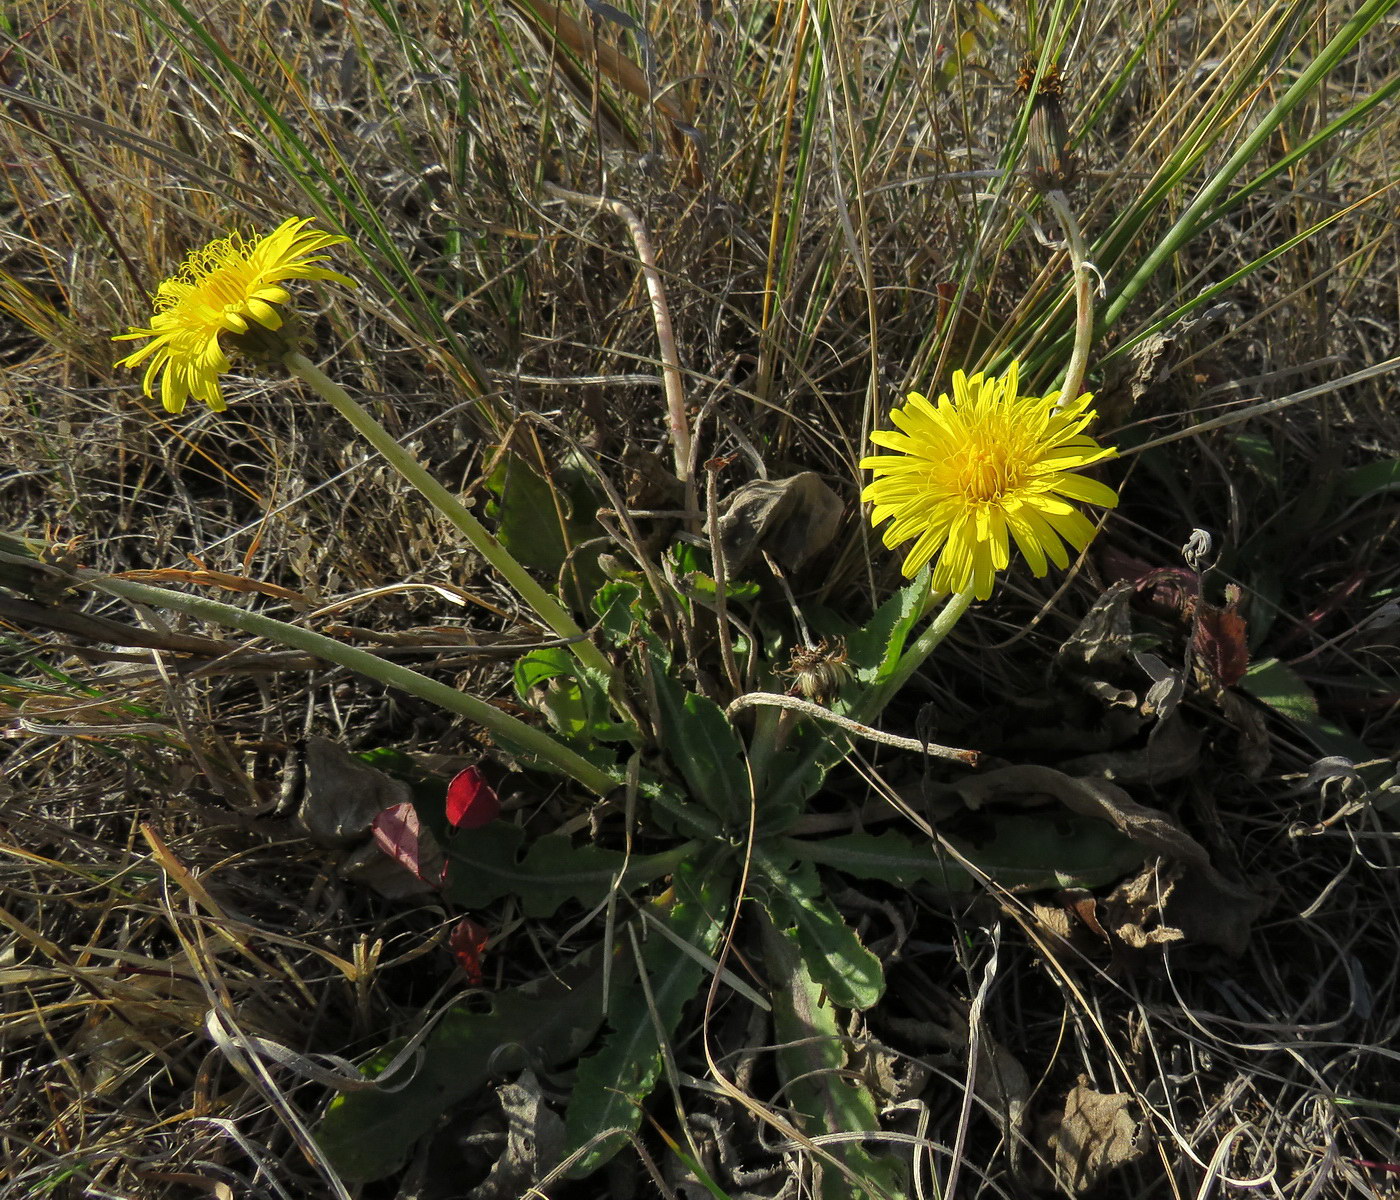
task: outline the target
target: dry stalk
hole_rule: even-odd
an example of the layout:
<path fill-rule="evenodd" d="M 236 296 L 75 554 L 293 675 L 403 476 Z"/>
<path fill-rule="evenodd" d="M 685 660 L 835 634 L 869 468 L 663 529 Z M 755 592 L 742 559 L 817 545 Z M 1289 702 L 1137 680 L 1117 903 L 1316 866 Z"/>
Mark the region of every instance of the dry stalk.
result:
<path fill-rule="evenodd" d="M 655 249 L 645 226 L 636 212 L 620 201 L 570 190 L 545 180 L 544 189 L 554 197 L 612 213 L 624 221 L 633 241 L 650 297 L 662 365 L 669 425 L 672 436 L 676 476 L 686 487 L 686 508 L 692 512 L 697 508 L 691 469 L 691 441 L 679 360 L 669 308 L 661 275 L 657 266 Z"/>
<path fill-rule="evenodd" d="M 833 725 L 856 736 L 885 745 L 960 762 L 969 765 L 976 765 L 979 755 L 978 751 L 948 747 L 884 732 L 841 715 L 812 702 L 780 693 L 752 692 L 738 697 L 726 707 L 726 715 L 731 716 L 745 708 L 754 707 L 773 707 L 796 712 Z"/>

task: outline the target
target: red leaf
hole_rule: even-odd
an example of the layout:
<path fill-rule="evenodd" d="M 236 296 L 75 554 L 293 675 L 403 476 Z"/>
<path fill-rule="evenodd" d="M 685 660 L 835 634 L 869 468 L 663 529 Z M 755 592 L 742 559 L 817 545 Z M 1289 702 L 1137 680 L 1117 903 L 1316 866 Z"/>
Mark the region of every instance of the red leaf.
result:
<path fill-rule="evenodd" d="M 473 766 L 460 771 L 448 785 L 446 801 L 446 814 L 448 822 L 453 828 L 474 829 L 485 825 L 496 819 L 500 811 L 500 801 L 477 767 Z"/>
<path fill-rule="evenodd" d="M 463 917 L 449 934 L 448 944 L 454 956 L 466 975 L 469 983 L 474 986 L 482 983 L 481 958 L 490 936 L 489 931 L 471 919 Z"/>
<path fill-rule="evenodd" d="M 446 873 L 446 863 L 430 831 L 423 829 L 415 808 L 411 803 L 402 803 L 380 811 L 373 821 L 373 836 L 381 850 L 425 883 L 436 886 L 442 883 Z"/>
<path fill-rule="evenodd" d="M 1232 687 L 1244 676 L 1249 664 L 1246 623 L 1237 610 L 1239 594 L 1227 595 L 1226 607 L 1220 609 L 1202 601 L 1198 609 L 1198 619 L 1193 638 L 1193 651 L 1212 679 L 1223 687 Z"/>

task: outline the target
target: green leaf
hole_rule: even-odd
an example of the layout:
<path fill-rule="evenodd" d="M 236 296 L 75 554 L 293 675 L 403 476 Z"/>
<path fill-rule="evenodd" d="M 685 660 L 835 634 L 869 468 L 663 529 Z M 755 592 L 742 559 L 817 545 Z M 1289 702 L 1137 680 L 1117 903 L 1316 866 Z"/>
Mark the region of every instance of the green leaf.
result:
<path fill-rule="evenodd" d="M 786 856 L 777 857 L 768 851 L 773 848 L 755 847 L 754 862 L 768 880 L 770 891 L 769 910 L 776 924 L 799 946 L 808 970 L 840 1007 L 864 1010 L 874 1005 L 884 991 L 882 964 L 862 943 L 823 893 L 815 866 L 806 861 L 793 868 Z"/>
<path fill-rule="evenodd" d="M 552 728 L 571 743 L 588 740 L 592 727 L 589 710 L 583 691 L 576 679 L 555 679 L 537 700 L 538 707 L 547 718 Z"/>
<path fill-rule="evenodd" d="M 673 937 L 668 937 L 656 929 L 646 930 L 638 961 L 640 975 L 621 985 L 615 974 L 607 1017 L 611 1030 L 600 1049 L 580 1063 L 566 1117 L 568 1152 L 591 1146 L 570 1172 L 574 1178 L 585 1177 L 611 1158 L 627 1141 L 623 1133 L 600 1139 L 604 1131 L 620 1128 L 634 1133 L 641 1123 L 642 1104 L 657 1083 L 662 1067 L 663 1038 L 669 1042 L 678 1026 L 686 1003 L 694 997 L 708 973 L 701 957 L 713 956 L 727 919 L 732 880 L 728 872 L 712 872 L 687 861 L 677 869 L 673 890 L 650 905 L 648 909 Z M 624 940 L 622 953 L 625 958 L 632 953 Z M 681 941 L 700 953 L 687 952 Z"/>
<path fill-rule="evenodd" d="M 1276 659 L 1270 658 L 1253 663 L 1239 683 L 1239 687 L 1288 721 L 1300 733 L 1326 755 L 1342 755 L 1354 761 L 1364 761 L 1375 756 L 1372 751 L 1362 742 L 1321 716 L 1317 699 L 1305 681 L 1293 670 Z"/>
<path fill-rule="evenodd" d="M 1280 479 L 1280 465 L 1271 439 L 1261 434 L 1246 432 L 1235 432 L 1229 439 L 1244 462 L 1263 480 L 1277 490 Z"/>
<path fill-rule="evenodd" d="M 683 688 L 652 660 L 651 673 L 658 701 L 666 752 L 683 777 L 692 796 L 727 824 L 748 820 L 751 792 L 743 745 L 725 714 L 713 701 Z"/>
<path fill-rule="evenodd" d="M 1104 821 L 1055 810 L 1053 814 L 998 814 L 988 837 L 977 840 L 949 833 L 944 840 L 976 870 L 972 870 L 936 843 L 920 842 L 893 831 L 877 835 L 862 833 L 817 840 L 782 839 L 781 850 L 805 862 L 822 864 L 859 878 L 875 879 L 905 887 L 920 883 L 948 894 L 963 893 L 975 887 L 983 873 L 1006 888 L 1017 890 L 1098 886 L 1121 877 L 1141 864 L 1145 856 L 1142 847 Z"/>
<path fill-rule="evenodd" d="M 601 586 L 591 602 L 593 610 L 600 618 L 600 627 L 605 637 L 615 646 L 625 645 L 631 638 L 634 624 L 640 619 L 641 588 L 636 584 L 622 580 L 611 580 Z"/>
<path fill-rule="evenodd" d="M 497 498 L 487 511 L 497 519 L 497 538 L 521 563 L 546 574 L 553 581 L 568 560 L 576 573 L 569 591 L 575 604 L 596 590 L 602 578 L 595 555 L 569 557 L 573 549 L 605 534 L 596 519 L 597 498 L 592 491 L 587 471 L 575 462 L 565 461 L 550 466 L 549 477 L 542 476 L 528 461 L 516 454 L 507 454 L 486 483 Z"/>
<path fill-rule="evenodd" d="M 777 929 L 768 924 L 764 931 L 765 956 L 773 988 L 773 1016 L 777 1063 L 785 1089 L 808 1134 L 834 1134 L 878 1131 L 880 1127 L 877 1105 L 860 1074 L 846 1070 L 847 1040 L 830 993 L 813 970 L 814 962 Z M 825 1200 L 884 1200 L 905 1195 L 905 1166 L 888 1155 L 874 1155 L 858 1141 L 830 1144 L 830 1153 L 856 1178 L 873 1186 L 862 1188 L 829 1162 L 821 1161 L 821 1197 Z"/>
<path fill-rule="evenodd" d="M 1342 487 L 1345 494 L 1355 499 L 1361 499 L 1400 487 L 1400 458 L 1392 458 L 1363 465 L 1346 471 L 1342 478 Z"/>
<path fill-rule="evenodd" d="M 518 455 L 508 452 L 486 483 L 497 498 L 488 511 L 498 520 L 497 538 L 524 564 L 555 576 L 574 545 L 603 532 L 587 506 L 589 493 L 583 473 L 576 468 L 555 466 L 549 479 L 541 476 L 534 466 Z"/>
<path fill-rule="evenodd" d="M 518 697 L 522 703 L 529 703 L 531 691 L 558 677 L 574 677 L 576 662 L 564 647 L 543 647 L 527 652 L 516 661 L 513 672 L 514 686 Z"/>
<path fill-rule="evenodd" d="M 786 831 L 806 809 L 806 802 L 820 790 L 832 765 L 840 760 L 847 751 L 849 743 L 839 731 L 812 722 L 798 727 L 789 734 L 789 744 L 769 761 L 766 767 L 764 786 L 768 789 L 758 804 L 758 832 L 762 835 L 775 835 Z"/>
<path fill-rule="evenodd" d="M 415 1062 L 402 1070 L 415 1072 L 405 1087 L 397 1073 L 388 1085 L 395 1090 L 366 1090 L 341 1093 L 332 1101 L 315 1137 L 339 1174 L 351 1181 L 364 1182 L 382 1178 L 400 1167 L 415 1142 L 433 1129 L 445 1111 L 479 1091 L 490 1079 L 535 1063 L 551 1068 L 578 1055 L 601 1023 L 603 975 L 600 964 L 580 958 L 560 971 L 529 984 L 497 993 L 485 1013 L 460 1006 L 448 1011 L 428 1035 Z M 365 1066 L 370 1076 L 387 1066 L 402 1043 L 387 1048 Z"/>
<path fill-rule="evenodd" d="M 672 564 L 678 577 L 681 581 L 684 594 L 712 607 L 717 601 L 718 585 L 716 578 L 708 572 L 708 564 L 704 562 L 698 548 L 687 542 L 678 542 L 671 547 Z M 727 600 L 752 601 L 758 597 L 761 589 L 756 581 L 727 578 L 725 595 Z"/>
<path fill-rule="evenodd" d="M 1241 687 L 1274 710 L 1295 723 L 1306 725 L 1318 720 L 1320 713 L 1318 703 L 1310 688 L 1297 673 L 1276 659 L 1271 658 L 1252 664 L 1241 682 Z"/>
<path fill-rule="evenodd" d="M 920 842 L 893 831 L 879 834 L 857 833 L 817 840 L 785 839 L 781 843 L 783 850 L 805 861 L 832 867 L 854 877 L 877 880 L 903 887 L 918 883 L 941 885 L 950 893 L 967 891 L 973 887 L 973 879 L 967 870 L 926 839 Z"/>
<path fill-rule="evenodd" d="M 1118 879 L 1140 866 L 1147 855 L 1143 847 L 1105 821 L 1055 810 L 1044 814 L 996 814 L 993 833 L 981 840 L 945 834 L 949 845 L 990 878 L 1007 889 L 1023 891 L 1070 887 L 1095 887 Z M 935 875 L 932 881 L 937 886 L 942 875 Z"/>
<path fill-rule="evenodd" d="M 643 768 L 637 789 L 647 802 L 651 819 L 665 832 L 708 840 L 718 837 L 720 833 L 719 822 L 709 811 L 696 804 L 672 781 L 658 779 Z"/>
<path fill-rule="evenodd" d="M 552 728 L 578 752 L 587 754 L 594 742 L 628 740 L 641 744 L 641 733 L 633 723 L 613 721 L 608 702 L 606 681 L 581 664 L 562 647 L 545 647 L 531 651 L 517 660 L 513 672 L 514 687 L 519 699 L 540 711 L 548 720 Z M 600 763 L 606 769 L 614 765 L 613 757 L 605 755 Z"/>
<path fill-rule="evenodd" d="M 670 851 L 648 856 L 630 856 L 589 844 L 574 847 L 566 836 L 547 835 L 536 840 L 521 858 L 519 851 L 525 835 L 521 827 L 501 821 L 459 835 L 446 847 L 449 867 L 443 895 L 468 909 L 483 907 L 506 895 L 518 896 L 527 917 L 548 917 L 570 899 L 588 907 L 601 903 L 614 887 L 625 892 L 673 872 L 694 849 L 694 843 L 686 843 Z"/>
<path fill-rule="evenodd" d="M 921 571 L 915 579 L 884 602 L 861 631 L 851 634 L 847 641 L 848 660 L 855 667 L 858 679 L 869 687 L 875 687 L 884 682 L 895 670 L 909 636 L 922 613 L 928 592 L 928 571 Z"/>

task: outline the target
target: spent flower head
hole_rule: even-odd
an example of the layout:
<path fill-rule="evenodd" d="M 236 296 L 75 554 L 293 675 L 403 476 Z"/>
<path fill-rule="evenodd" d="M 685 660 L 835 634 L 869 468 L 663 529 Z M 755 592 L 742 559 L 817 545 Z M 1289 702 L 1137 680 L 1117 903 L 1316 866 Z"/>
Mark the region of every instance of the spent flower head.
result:
<path fill-rule="evenodd" d="M 309 228 L 310 218 L 290 218 L 265 237 L 245 236 L 235 232 L 191 252 L 174 275 L 160 283 L 155 296 L 150 326 L 114 336 L 113 340 L 152 339 L 115 365 L 136 367 L 145 361 L 144 394 L 154 397 L 154 382 L 159 375 L 164 409 L 179 414 L 191 395 L 217 412 L 226 409 L 219 377 L 231 367 L 220 336 L 255 342 L 258 332 L 280 330 L 284 317 L 277 309 L 291 298 L 281 282 L 296 279 L 329 281 L 354 286 L 354 281 L 342 274 L 317 265 L 327 259 L 321 250 L 349 239 Z"/>
<path fill-rule="evenodd" d="M 1004 377 L 953 373 L 953 396 L 940 395 L 936 404 L 916 392 L 890 414 L 896 429 L 873 432 L 872 442 L 896 453 L 867 456 L 859 464 L 873 474 L 861 497 L 873 503 L 872 524 L 889 521 L 882 537 L 890 549 L 913 539 L 901 569 L 911 578 L 936 557 L 931 584 L 939 592 L 959 593 L 970 589 L 979 600 L 990 597 L 995 575 L 1009 564 L 1009 541 L 1014 540 L 1037 577 L 1047 574 L 1047 560 L 1062 568 L 1069 563 L 1065 543 L 1081 551 L 1095 533 L 1095 525 L 1072 505 L 1071 500 L 1111 508 L 1117 505 L 1117 494 L 1105 484 L 1074 472 L 1116 454 L 1082 433 L 1095 416 L 1088 393 L 1061 407 L 1058 391 L 1042 397 L 1018 395 L 1018 364 L 1013 362 Z"/>
<path fill-rule="evenodd" d="M 855 674 L 849 663 L 845 640 L 839 637 L 831 640 L 823 637 L 817 644 L 803 643 L 793 647 L 790 656 L 790 666 L 777 672 L 792 679 L 792 690 L 810 701 L 824 703 L 837 695 L 842 687 Z"/>

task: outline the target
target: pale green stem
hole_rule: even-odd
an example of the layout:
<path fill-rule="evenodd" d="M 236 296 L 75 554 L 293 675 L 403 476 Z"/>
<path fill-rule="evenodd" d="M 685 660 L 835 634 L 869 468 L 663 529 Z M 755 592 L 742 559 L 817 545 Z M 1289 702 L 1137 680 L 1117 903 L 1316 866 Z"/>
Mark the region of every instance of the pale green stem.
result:
<path fill-rule="evenodd" d="M 974 597 L 972 590 L 951 595 L 940 613 L 902 655 L 891 677 L 852 706 L 850 716 L 865 725 L 878 717 L 889 701 L 951 631 L 970 606 Z M 776 805 L 786 800 L 788 791 L 804 776 L 808 765 L 823 758 L 839 740 L 839 734 L 812 748 L 802 763 L 791 770 L 784 779 L 773 782 L 772 802 Z M 937 593 L 930 592 L 925 604 L 931 604 Z M 839 758 L 838 754 L 823 765 L 829 766 Z"/>
<path fill-rule="evenodd" d="M 1094 331 L 1093 269 L 1088 262 L 1083 234 L 1063 192 L 1056 188 L 1045 193 L 1045 201 L 1054 211 L 1065 233 L 1075 286 L 1076 312 L 1075 338 L 1071 358 L 1061 387 L 1060 408 L 1069 405 L 1081 395 Z"/>
<path fill-rule="evenodd" d="M 282 359 L 286 368 L 334 407 L 397 472 L 447 518 L 466 539 L 511 586 L 549 628 L 561 638 L 576 639 L 568 647 L 582 663 L 612 681 L 613 667 L 594 644 L 583 638 L 582 630 L 562 607 L 456 497 L 431 476 L 413 456 L 402 447 L 392 434 L 339 386 L 301 353 L 291 352 Z"/>
<path fill-rule="evenodd" d="M 971 605 L 974 597 L 970 589 L 950 596 L 942 610 L 905 651 L 891 676 L 869 696 L 867 703 L 858 706 L 859 711 L 853 714 L 862 721 L 869 721 L 879 714 L 888 702 L 952 630 Z"/>
<path fill-rule="evenodd" d="M 232 627 L 302 651 L 418 697 L 479 724 L 539 760 L 563 772 L 600 797 L 616 789 L 619 781 L 548 735 L 480 699 L 373 654 L 319 634 L 265 616 L 213 600 L 84 570 L 74 573 L 86 585 L 132 602 L 160 609 L 173 610 L 220 625 Z"/>
<path fill-rule="evenodd" d="M 755 717 L 753 733 L 749 741 L 748 757 L 750 773 L 761 796 L 774 782 L 770 777 L 773 760 L 784 748 L 792 732 L 794 722 L 792 713 L 776 707 L 758 707 Z M 726 712 L 732 722 L 734 713 Z"/>

